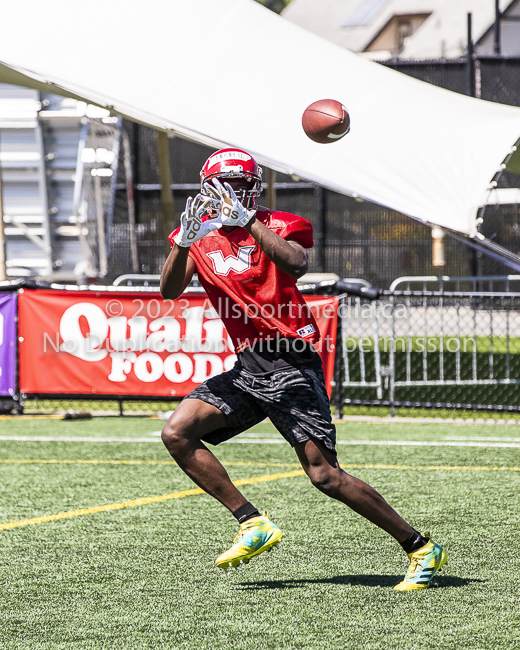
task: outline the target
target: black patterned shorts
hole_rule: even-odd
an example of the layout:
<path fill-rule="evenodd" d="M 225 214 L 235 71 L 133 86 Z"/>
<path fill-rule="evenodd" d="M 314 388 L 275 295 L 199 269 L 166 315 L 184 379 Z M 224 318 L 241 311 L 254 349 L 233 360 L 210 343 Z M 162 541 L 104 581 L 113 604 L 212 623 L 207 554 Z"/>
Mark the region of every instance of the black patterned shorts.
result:
<path fill-rule="evenodd" d="M 190 393 L 185 399 L 199 399 L 216 407 L 227 416 L 227 425 L 204 436 L 202 441 L 215 445 L 230 439 L 264 420 L 267 416 L 291 446 L 313 439 L 320 440 L 327 448 L 335 453 L 336 434 L 335 427 L 332 423 L 329 400 L 321 367 L 303 368 L 286 368 L 275 371 L 266 376 L 252 375 L 243 369 L 240 360 L 231 370 L 207 380 Z"/>

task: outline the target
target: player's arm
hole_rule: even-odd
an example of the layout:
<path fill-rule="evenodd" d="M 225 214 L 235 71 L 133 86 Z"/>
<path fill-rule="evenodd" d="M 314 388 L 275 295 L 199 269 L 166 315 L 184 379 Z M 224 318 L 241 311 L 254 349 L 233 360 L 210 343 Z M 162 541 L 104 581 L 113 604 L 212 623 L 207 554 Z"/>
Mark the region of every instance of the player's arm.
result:
<path fill-rule="evenodd" d="M 189 283 L 196 269 L 195 261 L 189 255 L 189 248 L 184 248 L 174 244 L 170 253 L 162 269 L 160 284 L 160 291 L 163 298 L 172 300 L 178 298 L 183 292 Z"/>
<path fill-rule="evenodd" d="M 245 227 L 259 244 L 262 250 L 273 263 L 281 270 L 289 275 L 294 279 L 298 279 L 306 273 L 308 269 L 308 257 L 307 252 L 298 242 L 291 240 L 285 240 L 276 233 L 272 231 L 254 217 Z"/>

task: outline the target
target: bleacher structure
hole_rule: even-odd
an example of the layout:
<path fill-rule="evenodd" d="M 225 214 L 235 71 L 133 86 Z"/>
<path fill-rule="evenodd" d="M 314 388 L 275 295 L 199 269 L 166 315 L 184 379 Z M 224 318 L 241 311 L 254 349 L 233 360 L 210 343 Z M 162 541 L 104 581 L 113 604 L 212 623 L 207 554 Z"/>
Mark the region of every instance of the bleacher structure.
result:
<path fill-rule="evenodd" d="M 110 164 L 113 160 L 114 118 L 109 117 L 108 112 L 75 100 L 41 93 L 27 88 L 0 84 L 0 168 L 2 176 L 4 226 L 7 254 L 7 278 L 37 276 L 55 280 L 75 281 L 78 276 L 98 274 L 98 231 L 99 215 L 93 217 L 94 223 L 87 228 L 86 224 L 90 219 L 87 194 L 97 187 L 97 211 L 105 212 L 110 197 L 104 186 L 110 186 Z M 97 168 L 106 170 L 102 183 L 95 183 Z M 99 142 L 99 126 L 102 126 L 102 143 Z M 91 201 L 96 211 L 96 200 Z M 97 242 L 92 247 L 92 236 Z M 93 145 L 89 140 L 97 140 Z"/>

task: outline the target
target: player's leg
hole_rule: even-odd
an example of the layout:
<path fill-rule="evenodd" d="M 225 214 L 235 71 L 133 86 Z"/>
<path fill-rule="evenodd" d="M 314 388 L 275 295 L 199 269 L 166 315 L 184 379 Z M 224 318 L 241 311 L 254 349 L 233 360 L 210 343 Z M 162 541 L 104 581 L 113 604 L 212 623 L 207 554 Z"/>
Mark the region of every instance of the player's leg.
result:
<path fill-rule="evenodd" d="M 220 462 L 201 441 L 201 437 L 226 426 L 227 416 L 216 407 L 198 399 L 184 399 L 169 419 L 162 431 L 162 439 L 170 454 L 181 468 L 199 487 L 222 503 L 232 513 L 246 504 L 247 500 L 232 483 L 227 472 Z"/>
<path fill-rule="evenodd" d="M 327 495 L 343 503 L 393 536 L 401 544 L 414 533 L 414 529 L 392 508 L 378 492 L 369 485 L 359 479 L 348 474 L 340 468 L 336 454 L 328 449 L 318 440 L 310 439 L 299 444 L 294 447 L 303 468 L 314 486 Z"/>
<path fill-rule="evenodd" d="M 411 560 L 410 567 L 404 580 L 395 588 L 401 590 L 419 589 L 427 587 L 435 574 L 447 560 L 442 548 L 412 528 L 371 486 L 341 470 L 338 463 L 335 450 L 336 434 L 331 420 L 330 407 L 322 371 L 318 368 L 304 368 L 297 372 L 280 374 L 280 380 L 287 388 L 284 392 L 277 390 L 265 391 L 264 398 L 270 402 L 266 410 L 275 426 L 296 450 L 301 463 L 314 485 L 323 492 L 340 501 L 390 534 L 399 542 Z"/>
<path fill-rule="evenodd" d="M 190 478 L 199 486 L 229 509 L 240 525 L 240 531 L 231 547 L 217 558 L 216 563 L 220 568 L 226 569 L 248 563 L 251 558 L 278 545 L 283 533 L 268 518 L 266 512 L 262 516 L 257 510 L 232 483 L 224 467 L 203 443 L 218 444 L 253 426 L 265 418 L 265 414 L 248 393 L 247 387 L 241 388 L 236 380 L 239 374 L 238 370 L 232 370 L 206 381 L 197 388 L 180 404 L 163 429 L 162 438 L 171 455 Z"/>
<path fill-rule="evenodd" d="M 398 541 L 409 556 L 410 564 L 404 579 L 394 589 L 401 591 L 407 591 L 427 588 L 435 574 L 446 562 L 446 553 L 439 545 L 424 537 L 409 525 L 383 498 L 377 491 L 359 479 L 349 475 L 341 469 L 334 453 L 318 440 L 310 439 L 295 446 L 295 450 L 304 470 L 315 487 L 329 496 L 343 503 L 390 534 Z"/>

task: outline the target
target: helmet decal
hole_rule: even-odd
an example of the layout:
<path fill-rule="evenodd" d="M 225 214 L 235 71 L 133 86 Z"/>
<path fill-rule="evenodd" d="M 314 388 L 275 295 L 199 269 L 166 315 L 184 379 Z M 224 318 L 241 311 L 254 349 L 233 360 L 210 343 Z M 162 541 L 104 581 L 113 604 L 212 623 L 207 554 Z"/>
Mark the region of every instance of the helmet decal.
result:
<path fill-rule="evenodd" d="M 248 154 L 239 150 L 223 150 L 225 151 L 215 153 L 208 159 L 207 164 L 210 166 L 219 162 L 232 159 L 239 160 L 250 160 L 253 158 Z"/>

